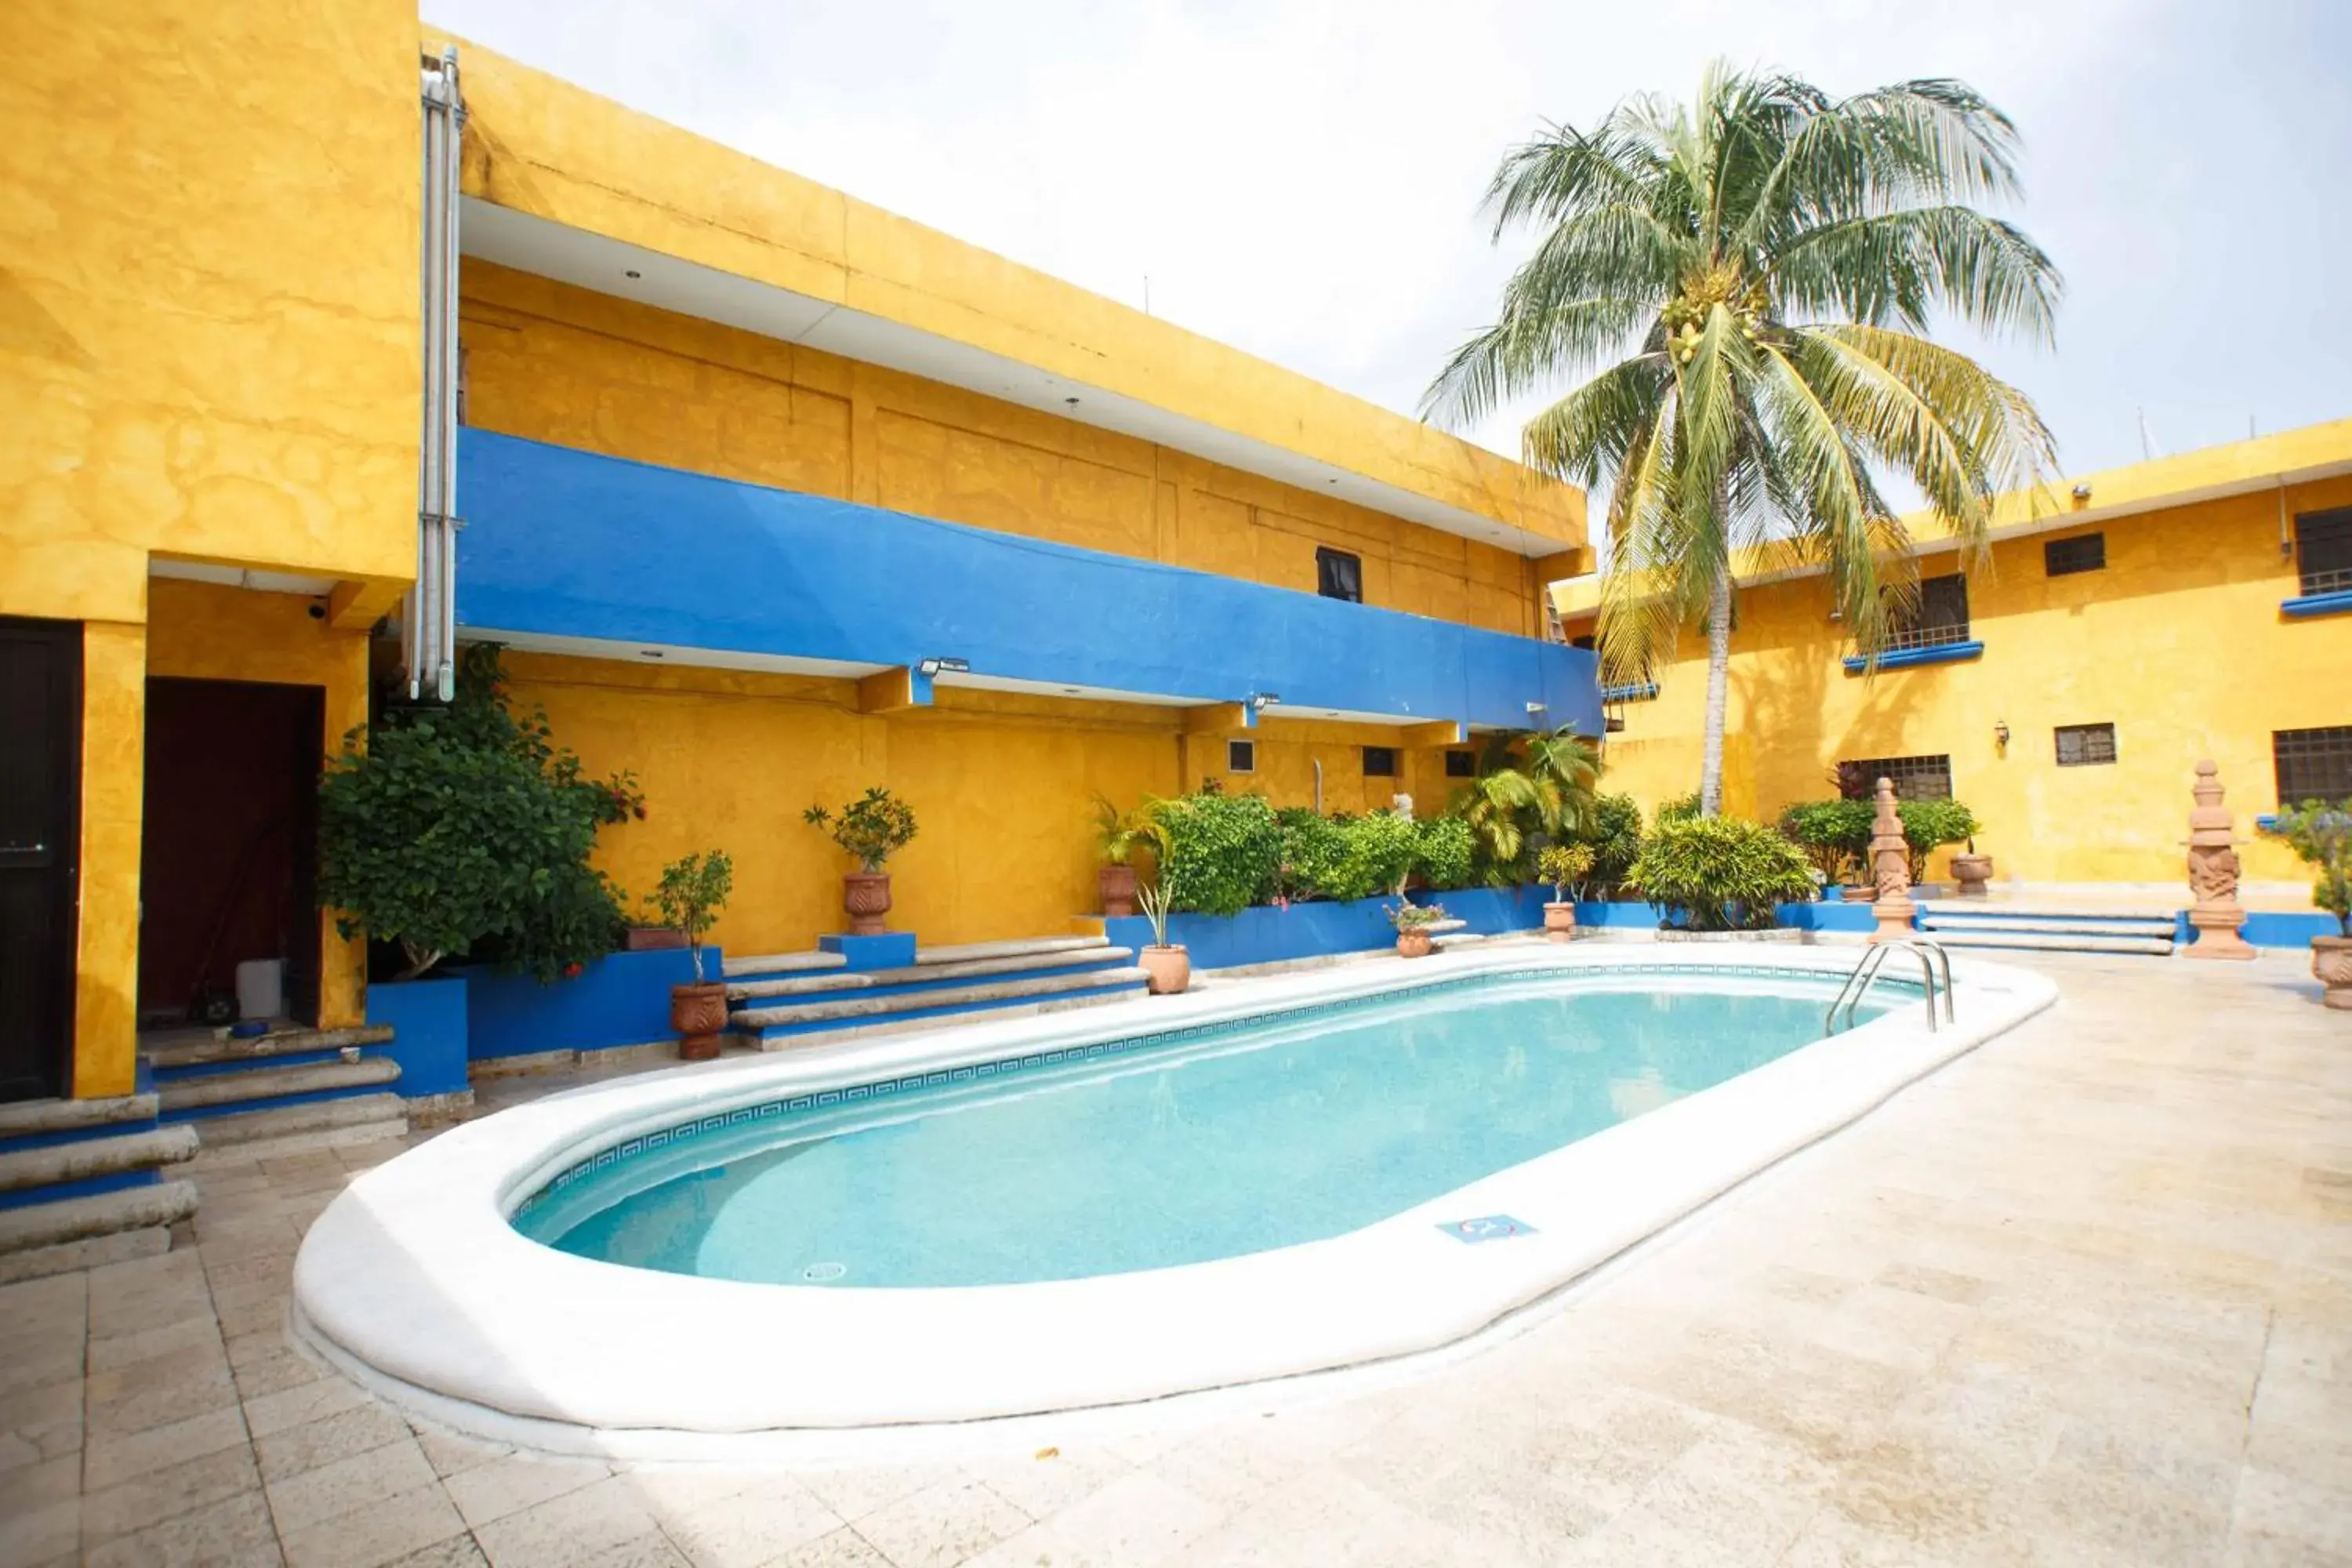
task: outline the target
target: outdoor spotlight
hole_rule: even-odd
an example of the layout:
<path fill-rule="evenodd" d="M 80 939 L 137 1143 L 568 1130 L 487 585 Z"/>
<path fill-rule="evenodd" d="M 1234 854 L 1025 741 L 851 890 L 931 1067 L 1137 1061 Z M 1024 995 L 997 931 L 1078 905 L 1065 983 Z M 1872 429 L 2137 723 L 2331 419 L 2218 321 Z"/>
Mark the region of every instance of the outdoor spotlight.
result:
<path fill-rule="evenodd" d="M 943 672 L 953 673 L 967 673 L 970 668 L 969 662 L 964 658 L 947 657 L 930 657 L 919 660 L 916 667 L 918 672 L 928 678 L 936 676 Z"/>
<path fill-rule="evenodd" d="M 2093 493 L 2091 485 L 2085 482 L 2076 484 L 2073 489 L 2072 495 L 2076 503 L 2087 503 L 2091 499 Z"/>
<path fill-rule="evenodd" d="M 1539 701 L 1529 700 L 1525 703 L 1525 711 L 1531 716 L 1548 711 L 1548 705 Z"/>
<path fill-rule="evenodd" d="M 2005 751 L 2011 741 L 2011 730 L 2004 721 L 1997 721 L 1993 731 L 1997 747 Z"/>
<path fill-rule="evenodd" d="M 1253 693 L 1247 700 L 1254 710 L 1262 711 L 1268 707 L 1279 703 L 1280 700 L 1278 694 L 1268 692 Z"/>

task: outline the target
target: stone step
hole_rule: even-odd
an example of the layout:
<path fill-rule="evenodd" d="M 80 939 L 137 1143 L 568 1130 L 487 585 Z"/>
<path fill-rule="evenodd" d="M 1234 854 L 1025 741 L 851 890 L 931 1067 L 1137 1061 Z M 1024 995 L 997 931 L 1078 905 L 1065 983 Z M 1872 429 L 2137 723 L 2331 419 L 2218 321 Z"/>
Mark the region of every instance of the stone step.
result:
<path fill-rule="evenodd" d="M 155 1068 L 167 1071 L 185 1067 L 335 1050 L 391 1043 L 394 1030 L 386 1024 L 325 1029 L 288 1029 L 247 1038 L 215 1038 L 209 1030 L 178 1031 L 141 1040 L 140 1055 Z"/>
<path fill-rule="evenodd" d="M 0 1153 L 0 1193 L 14 1193 L 180 1163 L 194 1157 L 200 1143 L 193 1127 L 175 1125 L 104 1137 L 85 1138 Z"/>
<path fill-rule="evenodd" d="M 159 1109 L 153 1093 L 118 1097 L 86 1099 L 43 1099 L 0 1104 L 0 1142 L 23 1138 L 99 1133 L 120 1122 L 152 1122 Z"/>
<path fill-rule="evenodd" d="M 404 1135 L 409 1131 L 404 1103 L 396 1094 L 383 1092 L 273 1107 L 209 1118 L 195 1123 L 201 1142 L 195 1167 L 200 1170 L 223 1163 L 278 1157 L 324 1148 L 353 1145 Z"/>
<path fill-rule="evenodd" d="M 722 979 L 741 975 L 789 974 L 844 969 L 847 960 L 842 954 L 817 950 L 804 952 L 725 958 L 722 966 Z"/>
<path fill-rule="evenodd" d="M 1149 977 L 1139 967 L 1118 967 L 1066 974 L 993 981 L 968 986 L 949 985 L 929 990 L 904 990 L 872 995 L 847 994 L 741 1010 L 733 1015 L 732 1026 L 740 1031 L 882 1018 L 911 1012 L 984 1007 L 1016 1001 L 1048 998 L 1073 992 L 1142 988 Z"/>
<path fill-rule="evenodd" d="M 823 1026 L 801 1031 L 777 1030 L 761 1033 L 758 1040 L 762 1050 L 780 1050 L 864 1040 L 870 1037 L 899 1035 L 968 1022 L 992 1021 L 1057 1013 L 1111 1004 L 1131 1004 L 1149 995 L 1143 985 L 1123 985 L 1118 988 L 1041 996 L 986 1005 L 961 1015 L 884 1017 L 869 1022 L 854 1021 Z"/>
<path fill-rule="evenodd" d="M 1923 912 L 1933 916 L 2158 921 L 2171 925 L 2178 910 L 2158 905 L 2123 905 L 2059 899 L 2031 900 L 1957 899 L 1914 900 Z"/>
<path fill-rule="evenodd" d="M 2175 945 L 2169 937 L 2072 935 L 2020 931 L 1937 931 L 1925 933 L 1930 940 L 1948 948 L 1999 948 L 2019 950 L 2169 955 Z"/>
<path fill-rule="evenodd" d="M 1975 931 L 2000 931 L 2061 935 L 2131 936 L 2172 940 L 2178 929 L 2173 919 L 2121 918 L 2095 920 L 2050 916 L 2013 916 L 1990 912 L 1948 913 L 1938 910 L 1921 917 L 1922 929 L 1939 934 Z"/>
<path fill-rule="evenodd" d="M 171 1181 L 85 1196 L 62 1199 L 0 1211 L 0 1256 L 59 1247 L 117 1232 L 166 1226 L 193 1215 L 197 1205 L 197 1189 L 188 1181 Z"/>
<path fill-rule="evenodd" d="M 730 984 L 728 994 L 730 1001 L 845 993 L 999 975 L 1072 969 L 1087 964 L 1122 965 L 1133 961 L 1133 950 L 1097 942 L 1082 948 L 977 959 L 952 963 L 920 963 L 908 967 L 824 973 L 777 979 L 763 979 Z"/>
<path fill-rule="evenodd" d="M 1093 948 L 1108 948 L 1108 937 L 1094 934 L 1023 938 L 919 948 L 916 961 L 918 966 L 960 964 L 965 963 L 1050 953 L 1069 954 Z"/>
<path fill-rule="evenodd" d="M 352 1061 L 331 1061 L 226 1071 L 174 1079 L 159 1086 L 157 1093 L 164 1114 L 199 1110 L 300 1095 L 373 1087 L 393 1083 L 400 1078 L 399 1063 L 384 1056 Z"/>

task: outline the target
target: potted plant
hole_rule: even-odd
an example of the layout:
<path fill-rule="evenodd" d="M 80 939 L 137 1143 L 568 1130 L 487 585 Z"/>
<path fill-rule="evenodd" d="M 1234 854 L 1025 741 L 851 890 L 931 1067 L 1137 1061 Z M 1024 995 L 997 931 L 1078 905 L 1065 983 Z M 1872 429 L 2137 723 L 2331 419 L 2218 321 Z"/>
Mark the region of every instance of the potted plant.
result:
<path fill-rule="evenodd" d="M 889 857 L 917 836 L 917 823 L 911 808 L 877 785 L 835 813 L 821 805 L 812 805 L 803 813 L 803 822 L 826 829 L 836 843 L 857 860 L 860 869 L 844 876 L 844 907 L 851 918 L 850 935 L 877 936 L 887 932 L 885 918 L 892 904 L 888 874 L 882 869 Z"/>
<path fill-rule="evenodd" d="M 2280 814 L 2273 827 L 2302 859 L 2318 868 L 2319 875 L 2314 889 L 2314 904 L 2338 919 L 2339 934 L 2313 937 L 2313 973 L 2324 986 L 2323 1002 L 2328 1008 L 2352 1011 L 2352 798 L 2331 805 L 2316 800 L 2305 801 L 2298 809 Z"/>
<path fill-rule="evenodd" d="M 1098 893 L 1105 918 L 1132 917 L 1137 909 L 1137 875 L 1130 859 L 1145 835 L 1147 825 L 1140 811 L 1123 813 L 1107 797 L 1097 794 L 1095 800 L 1101 865 L 1098 869 Z"/>
<path fill-rule="evenodd" d="M 728 1026 L 727 994 L 723 982 L 706 982 L 701 940 L 731 892 L 731 860 L 724 851 L 714 849 L 687 856 L 665 867 L 651 899 L 665 925 L 681 933 L 690 956 L 695 980 L 671 988 L 671 1023 L 680 1038 L 679 1054 L 684 1060 L 708 1059 L 719 1056 L 720 1037 Z"/>
<path fill-rule="evenodd" d="M 1389 916 L 1397 931 L 1397 952 L 1405 959 L 1426 957 L 1432 950 L 1433 934 L 1431 928 L 1447 918 L 1444 908 L 1434 905 L 1419 906 L 1402 900 L 1388 909 Z"/>
<path fill-rule="evenodd" d="M 1182 945 L 1170 943 L 1167 937 L 1167 921 L 1170 910 L 1170 895 L 1164 881 L 1139 889 L 1135 898 L 1150 924 L 1153 941 L 1138 954 L 1139 966 L 1147 972 L 1149 992 L 1152 994 L 1176 994 L 1188 990 L 1190 978 L 1189 951 Z"/>
<path fill-rule="evenodd" d="M 1957 893 L 1959 897 L 1983 898 L 1988 895 L 1987 885 L 1994 871 L 1994 862 L 1990 856 L 1979 853 L 1975 848 L 1972 835 L 1966 839 L 1966 851 L 1954 854 L 1950 863 L 1953 875 L 1958 884 Z"/>
<path fill-rule="evenodd" d="M 1575 903 L 1570 900 L 1570 884 L 1581 884 L 1592 872 L 1595 858 L 1592 847 L 1580 843 L 1549 845 L 1538 856 L 1538 873 L 1553 889 L 1555 899 L 1545 906 L 1544 928 L 1549 940 L 1563 942 L 1572 940 L 1576 930 Z"/>

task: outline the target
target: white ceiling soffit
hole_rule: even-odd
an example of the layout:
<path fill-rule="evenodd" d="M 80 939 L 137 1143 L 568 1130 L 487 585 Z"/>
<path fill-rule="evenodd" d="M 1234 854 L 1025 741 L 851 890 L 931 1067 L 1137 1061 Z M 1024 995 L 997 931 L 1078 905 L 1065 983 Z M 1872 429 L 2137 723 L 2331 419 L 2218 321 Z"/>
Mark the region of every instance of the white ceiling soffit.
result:
<path fill-rule="evenodd" d="M 150 576 L 206 583 L 251 590 L 315 597 L 328 595 L 334 587 L 334 579 L 245 569 L 234 566 L 150 557 Z"/>
<path fill-rule="evenodd" d="M 772 655 L 692 647 L 500 630 L 460 625 L 457 635 L 461 643 L 495 642 L 513 650 L 652 665 L 675 665 L 838 679 L 854 679 L 879 672 L 885 666 L 849 661 Z"/>
<path fill-rule="evenodd" d="M 1557 553 L 1559 542 L 1312 458 L 929 332 L 467 196 L 461 199 L 460 238 L 463 254 L 596 291 L 877 364 L 1155 443 L 1531 557 Z"/>

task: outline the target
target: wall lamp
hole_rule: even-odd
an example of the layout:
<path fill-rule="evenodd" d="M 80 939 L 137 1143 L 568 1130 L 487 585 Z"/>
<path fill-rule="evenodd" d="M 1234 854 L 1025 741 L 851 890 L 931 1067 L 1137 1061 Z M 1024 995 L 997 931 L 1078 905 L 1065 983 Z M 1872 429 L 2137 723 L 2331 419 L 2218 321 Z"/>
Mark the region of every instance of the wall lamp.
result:
<path fill-rule="evenodd" d="M 2011 734 L 2010 728 L 2005 721 L 1997 720 L 1993 731 L 1997 748 L 2005 752 L 2011 742 Z"/>
<path fill-rule="evenodd" d="M 1531 716 L 1538 715 L 1548 711 L 1548 705 L 1540 701 L 1528 700 L 1525 704 L 1525 711 Z"/>
<path fill-rule="evenodd" d="M 1247 701 L 1253 710 L 1261 712 L 1270 706 L 1278 704 L 1281 700 L 1278 694 L 1270 692 L 1252 693 Z"/>
<path fill-rule="evenodd" d="M 916 666 L 918 672 L 926 677 L 934 677 L 943 672 L 953 673 L 969 673 L 970 668 L 968 660 L 959 658 L 932 657 L 920 659 Z"/>

